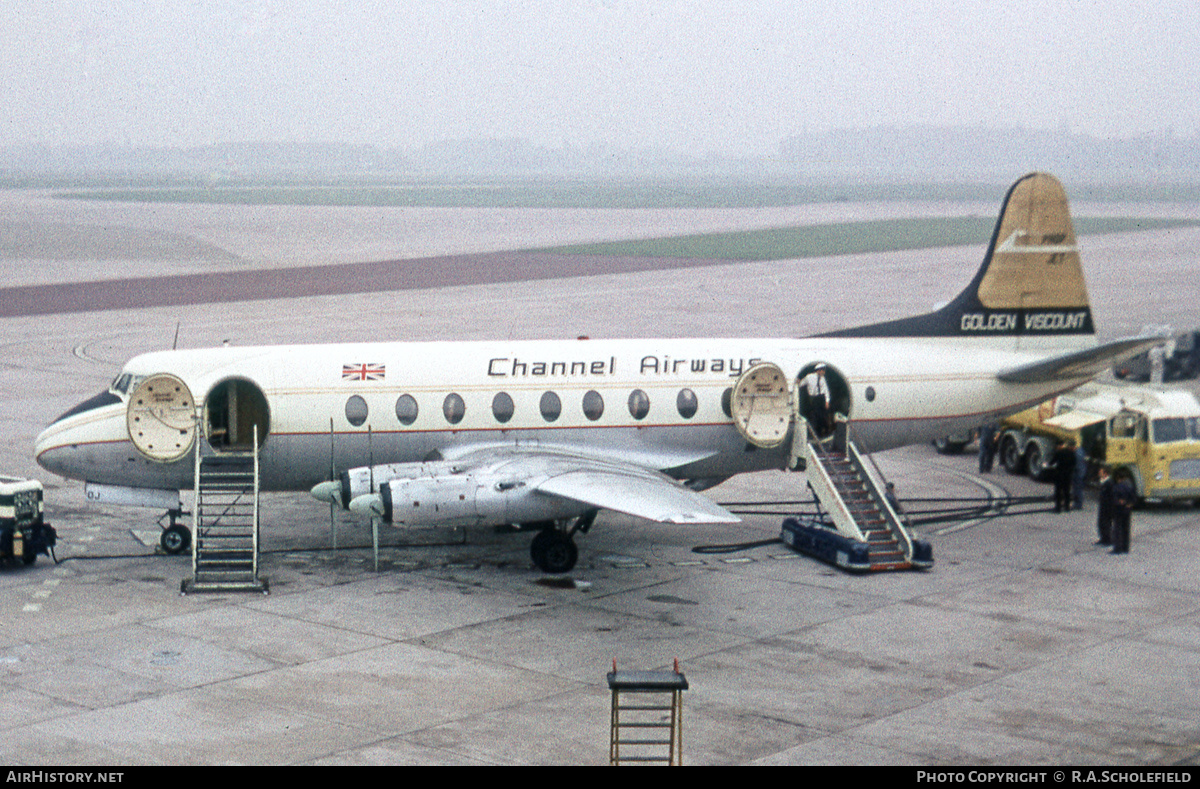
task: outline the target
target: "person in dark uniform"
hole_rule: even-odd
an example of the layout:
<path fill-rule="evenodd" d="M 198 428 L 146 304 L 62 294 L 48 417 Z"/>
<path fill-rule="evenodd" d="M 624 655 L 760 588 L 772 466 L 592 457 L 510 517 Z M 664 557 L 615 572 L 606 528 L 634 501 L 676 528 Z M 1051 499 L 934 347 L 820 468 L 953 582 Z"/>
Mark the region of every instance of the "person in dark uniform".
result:
<path fill-rule="evenodd" d="M 1075 460 L 1072 484 L 1072 497 L 1074 509 L 1082 509 L 1084 491 L 1089 470 L 1089 464 L 1087 454 L 1081 443 L 1074 448 Z"/>
<path fill-rule="evenodd" d="M 1096 544 L 1108 546 L 1112 544 L 1112 531 L 1115 502 L 1114 501 L 1114 492 L 1115 482 L 1112 478 L 1107 467 L 1101 466 L 1098 471 L 1099 489 L 1097 520 L 1098 539 Z"/>
<path fill-rule="evenodd" d="M 1117 554 L 1124 554 L 1129 552 L 1131 521 L 1131 514 L 1136 498 L 1136 492 L 1127 471 L 1119 471 L 1113 491 L 1112 553 Z"/>
<path fill-rule="evenodd" d="M 830 411 L 831 394 L 828 382 L 826 378 L 826 367 L 825 363 L 819 363 L 802 381 L 800 385 L 806 390 L 809 398 L 810 418 L 813 428 L 819 437 L 825 437 L 833 433 L 833 428 Z"/>
<path fill-rule="evenodd" d="M 997 450 L 997 436 L 998 432 L 994 423 L 988 422 L 981 426 L 979 437 L 979 469 L 981 473 L 988 473 L 992 470 Z"/>
<path fill-rule="evenodd" d="M 1072 496 L 1072 484 L 1074 476 L 1076 459 L 1074 451 L 1069 442 L 1063 441 L 1059 445 L 1053 455 L 1051 464 L 1055 493 L 1055 512 L 1064 512 L 1071 510 Z"/>

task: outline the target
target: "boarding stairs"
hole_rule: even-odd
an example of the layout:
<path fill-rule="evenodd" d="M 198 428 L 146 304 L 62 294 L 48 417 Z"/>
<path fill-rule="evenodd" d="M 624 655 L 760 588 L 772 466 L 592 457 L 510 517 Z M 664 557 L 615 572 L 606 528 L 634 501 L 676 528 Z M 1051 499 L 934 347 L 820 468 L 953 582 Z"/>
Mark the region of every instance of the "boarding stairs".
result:
<path fill-rule="evenodd" d="M 205 456 L 196 453 L 193 519 L 193 577 L 183 582 L 181 589 L 183 593 L 206 591 L 268 591 L 267 580 L 259 577 L 259 468 L 256 439 L 250 452 L 226 452 Z"/>
<path fill-rule="evenodd" d="M 866 544 L 869 562 L 865 570 L 880 571 L 925 568 L 932 564 L 931 553 L 927 558 L 915 543 L 899 515 L 887 500 L 883 479 L 877 468 L 848 436 L 848 425 L 844 419 L 838 419 L 834 434 L 824 439 L 818 438 L 802 417 L 797 424 L 797 433 L 806 436 L 803 457 L 809 485 L 832 526 L 843 537 Z"/>
<path fill-rule="evenodd" d="M 890 570 L 932 566 L 932 551 L 928 543 L 912 538 L 896 510 L 887 501 L 882 473 L 849 437 L 849 421 L 845 414 L 835 414 L 831 435 L 818 434 L 802 411 L 801 387 L 791 388 L 789 376 L 776 364 L 760 361 L 745 371 L 736 381 L 730 397 L 730 411 L 734 424 L 749 445 L 771 449 L 787 448 L 786 469 L 805 471 L 821 512 L 817 516 L 801 515 L 784 520 L 781 539 L 798 550 L 852 570 Z"/>

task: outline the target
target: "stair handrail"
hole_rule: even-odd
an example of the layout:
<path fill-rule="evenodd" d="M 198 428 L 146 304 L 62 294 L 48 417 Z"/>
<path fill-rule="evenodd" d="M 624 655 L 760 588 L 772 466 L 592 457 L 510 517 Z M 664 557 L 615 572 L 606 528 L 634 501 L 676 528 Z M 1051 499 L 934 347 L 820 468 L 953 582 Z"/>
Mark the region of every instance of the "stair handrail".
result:
<path fill-rule="evenodd" d="M 800 417 L 806 429 L 805 454 L 806 465 L 805 473 L 817 499 L 825 505 L 838 531 L 849 538 L 862 542 L 866 541 L 844 499 L 838 491 L 823 462 L 824 454 L 821 443 L 807 419 Z"/>
<path fill-rule="evenodd" d="M 906 560 L 912 561 L 914 548 L 912 539 L 899 514 L 891 505 L 884 493 L 885 477 L 869 452 L 864 453 L 858 446 L 857 436 L 852 438 L 853 430 L 850 420 L 838 414 L 844 420 L 847 436 L 847 454 L 868 481 L 867 488 L 873 500 L 884 515 L 888 529 L 901 547 Z"/>
<path fill-rule="evenodd" d="M 193 432 L 195 436 L 194 443 L 193 498 L 192 533 L 191 545 L 192 553 L 192 577 L 196 579 L 199 563 L 200 525 L 202 516 L 201 509 L 200 485 L 201 446 L 199 423 L 200 423 L 200 415 L 197 409 L 193 414 L 194 428 Z"/>
<path fill-rule="evenodd" d="M 253 428 L 253 478 L 252 541 L 253 550 L 252 555 L 253 578 L 258 579 L 259 571 L 259 491 L 260 483 L 258 427 L 256 423 Z"/>

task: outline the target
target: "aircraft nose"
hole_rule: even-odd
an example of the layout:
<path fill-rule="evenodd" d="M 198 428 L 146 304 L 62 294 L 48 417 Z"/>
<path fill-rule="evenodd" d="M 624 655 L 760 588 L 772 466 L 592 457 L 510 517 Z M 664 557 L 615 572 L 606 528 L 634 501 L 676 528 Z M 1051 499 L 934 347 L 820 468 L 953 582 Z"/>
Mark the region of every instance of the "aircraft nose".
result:
<path fill-rule="evenodd" d="M 69 470 L 73 465 L 72 460 L 78 453 L 78 446 L 72 439 L 71 430 L 63 428 L 59 423 L 55 423 L 41 432 L 36 438 L 34 449 L 36 462 L 44 469 L 60 476 L 71 477 Z"/>
<path fill-rule="evenodd" d="M 80 403 L 60 416 L 37 436 L 34 443 L 35 460 L 43 468 L 57 475 L 69 478 L 84 479 L 88 472 L 89 449 L 98 443 L 127 440 L 120 397 L 105 392 Z"/>

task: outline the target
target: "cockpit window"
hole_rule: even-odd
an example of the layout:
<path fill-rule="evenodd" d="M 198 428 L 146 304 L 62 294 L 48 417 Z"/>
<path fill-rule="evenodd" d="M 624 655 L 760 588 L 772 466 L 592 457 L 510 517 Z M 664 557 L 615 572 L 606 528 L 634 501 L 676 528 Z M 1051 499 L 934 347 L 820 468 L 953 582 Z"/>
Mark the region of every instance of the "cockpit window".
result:
<path fill-rule="evenodd" d="M 115 394 L 121 395 L 125 395 L 134 389 L 146 377 L 123 372 L 110 385 L 109 391 Z"/>
<path fill-rule="evenodd" d="M 62 414 L 54 420 L 56 423 L 74 415 L 99 408 L 116 403 L 122 402 L 121 399 L 110 391 L 104 391 L 80 403 Z"/>

